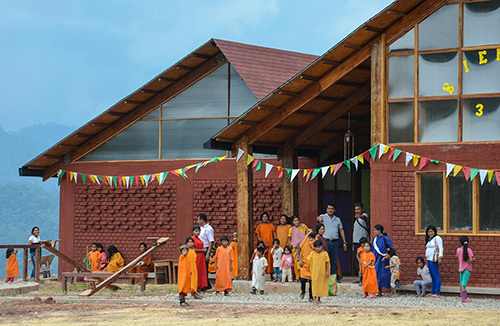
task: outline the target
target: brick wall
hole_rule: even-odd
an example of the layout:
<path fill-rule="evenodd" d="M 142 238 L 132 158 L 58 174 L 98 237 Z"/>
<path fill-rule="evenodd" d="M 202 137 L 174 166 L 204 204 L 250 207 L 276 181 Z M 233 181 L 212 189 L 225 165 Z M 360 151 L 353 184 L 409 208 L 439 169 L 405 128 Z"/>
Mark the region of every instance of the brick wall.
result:
<path fill-rule="evenodd" d="M 153 257 L 172 257 L 177 254 L 175 234 L 177 215 L 177 183 L 173 181 L 166 181 L 161 187 L 154 183 L 147 187 L 136 186 L 132 189 L 121 189 L 109 188 L 89 183 L 84 185 L 79 183 L 75 186 L 74 211 L 74 258 L 78 261 L 82 261 L 86 254 L 86 247 L 90 248 L 92 242 L 101 242 L 106 249 L 109 245 L 116 245 L 125 257 L 127 263 L 138 255 L 138 246 L 140 242 L 145 242 L 150 246 L 151 240 L 146 241 L 146 236 L 167 236 L 171 239 L 166 246 L 156 251 Z"/>
<path fill-rule="evenodd" d="M 419 256 L 425 256 L 425 243 L 424 236 L 415 236 L 415 176 L 414 171 L 408 172 L 392 172 L 392 231 L 389 235 L 403 264 L 403 270 L 401 276 L 402 284 L 412 284 L 416 277 L 416 270 L 415 259 Z M 498 283 L 491 280 L 500 280 L 500 270 L 494 267 L 495 254 L 498 247 L 496 237 L 476 236 L 469 236 L 470 246 L 474 253 L 477 260 L 473 265 L 473 270 L 469 282 L 469 286 L 486 287 L 500 287 Z M 444 253 L 443 262 L 440 266 L 440 274 L 443 285 L 452 286 L 459 286 L 458 262 L 456 256 L 456 250 L 459 246 L 459 235 L 454 236 L 442 235 L 444 243 Z"/>

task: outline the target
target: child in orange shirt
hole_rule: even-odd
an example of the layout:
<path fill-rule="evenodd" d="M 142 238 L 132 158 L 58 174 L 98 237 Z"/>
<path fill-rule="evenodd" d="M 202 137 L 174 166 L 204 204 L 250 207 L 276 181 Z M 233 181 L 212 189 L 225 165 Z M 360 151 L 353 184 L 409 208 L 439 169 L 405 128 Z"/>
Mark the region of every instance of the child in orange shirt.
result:
<path fill-rule="evenodd" d="M 365 252 L 361 256 L 360 260 L 363 273 L 363 289 L 364 293 L 363 297 L 371 299 L 376 298 L 376 294 L 379 292 L 376 271 L 374 265 L 376 259 L 374 255 L 371 251 L 371 244 L 367 241 L 363 246 Z"/>
<path fill-rule="evenodd" d="M 16 256 L 18 249 L 14 250 L 14 248 L 8 248 L 6 254 L 7 261 L 6 268 L 6 277 L 5 282 L 14 282 L 15 277 L 19 276 L 19 271 L 18 264 Z"/>
<path fill-rule="evenodd" d="M 363 243 L 369 242 L 367 238 L 363 237 L 362 236 L 359 240 L 360 247 L 357 250 L 356 254 L 357 260 L 359 263 L 359 286 L 362 286 L 362 279 L 363 279 L 362 275 L 361 256 L 364 251 L 363 245 L 365 244 Z"/>
<path fill-rule="evenodd" d="M 182 252 L 179 258 L 178 273 L 178 288 L 180 304 L 181 307 L 186 307 L 191 306 L 185 302 L 185 298 L 189 292 L 191 287 L 191 264 L 188 257 L 189 249 L 187 245 L 183 245 L 178 249 Z"/>
<path fill-rule="evenodd" d="M 97 247 L 97 243 L 92 243 L 91 250 L 88 254 L 89 260 L 90 258 L 91 270 L 94 271 L 99 271 L 100 269 L 102 259 L 102 255 L 100 251 L 99 251 Z"/>
<path fill-rule="evenodd" d="M 210 253 L 208 268 L 208 273 L 214 274 L 216 272 L 215 269 L 215 256 L 216 250 L 214 249 L 212 249 Z"/>

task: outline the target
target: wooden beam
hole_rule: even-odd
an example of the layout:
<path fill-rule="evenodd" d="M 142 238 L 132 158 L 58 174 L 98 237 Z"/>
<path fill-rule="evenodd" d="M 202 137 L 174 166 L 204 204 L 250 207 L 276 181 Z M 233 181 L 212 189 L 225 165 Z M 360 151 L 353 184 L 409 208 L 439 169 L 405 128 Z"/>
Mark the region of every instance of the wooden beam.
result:
<path fill-rule="evenodd" d="M 337 66 L 341 64 L 341 62 L 333 61 L 324 59 L 320 61 L 324 64 L 335 66 Z M 370 71 L 371 68 L 369 67 L 361 66 L 357 66 L 355 69 L 357 70 Z"/>
<path fill-rule="evenodd" d="M 56 155 L 52 155 L 44 154 L 43 157 L 51 159 L 61 160 L 65 157 L 64 156 Z"/>
<path fill-rule="evenodd" d="M 339 65 L 322 77 L 320 81 L 311 83 L 306 89 L 297 96 L 289 100 L 282 105 L 280 110 L 272 114 L 258 126 L 249 130 L 246 134 L 249 145 L 253 144 L 263 135 L 309 102 L 330 86 L 338 81 L 353 69 L 361 64 L 371 56 L 372 50 L 372 45 L 378 40 L 376 39 L 355 52 Z M 430 15 L 442 6 L 446 0 L 429 0 L 424 2 L 410 13 L 389 27 L 384 35 L 386 44 L 393 40 L 403 35 L 409 29 L 421 20 Z"/>
<path fill-rule="evenodd" d="M 365 26 L 365 28 L 364 26 L 365 30 L 371 31 L 377 33 L 383 33 L 386 31 L 383 29 L 381 29 L 369 26 Z"/>
<path fill-rule="evenodd" d="M 78 133 L 77 132 L 76 137 L 85 138 L 90 138 L 94 137 L 94 135 L 88 134 Z"/>
<path fill-rule="evenodd" d="M 129 105 L 143 105 L 145 102 L 138 101 L 126 100 L 125 99 L 124 104 Z"/>
<path fill-rule="evenodd" d="M 169 82 L 174 83 L 178 81 L 177 79 L 166 78 L 164 77 L 160 77 L 156 80 L 164 82 Z"/>
<path fill-rule="evenodd" d="M 212 58 L 212 56 L 202 54 L 194 53 L 193 52 L 193 56 L 197 58 L 208 59 Z"/>
<path fill-rule="evenodd" d="M 403 17 L 407 15 L 406 13 L 398 11 L 390 10 L 389 10 L 385 13 L 392 15 L 400 16 Z"/>
<path fill-rule="evenodd" d="M 344 100 L 340 98 L 327 97 L 325 96 L 318 96 L 314 99 L 317 100 L 323 101 L 336 102 L 341 102 Z"/>
<path fill-rule="evenodd" d="M 337 81 L 335 84 L 337 85 L 351 87 L 362 87 L 365 85 L 362 83 L 351 82 L 341 81 Z"/>
<path fill-rule="evenodd" d="M 332 122 L 345 114 L 355 107 L 362 101 L 370 96 L 369 86 L 366 85 L 362 88 L 354 92 L 341 103 L 334 106 L 324 115 L 316 121 L 312 123 L 301 133 L 295 137 L 295 141 L 294 146 L 297 148 L 303 144 L 309 139 L 328 126 Z"/>
<path fill-rule="evenodd" d="M 176 69 L 181 70 L 191 71 L 195 69 L 196 68 L 182 65 L 178 65 L 177 64 Z"/>
<path fill-rule="evenodd" d="M 291 183 L 287 172 L 284 172 L 282 178 L 282 212 L 287 215 L 292 216 L 298 214 L 298 178 L 296 177 Z M 286 168 L 290 168 L 294 169 L 298 168 L 298 164 L 297 153 L 292 140 L 288 140 L 284 145 L 282 151 L 282 166 Z"/>
<path fill-rule="evenodd" d="M 305 75 L 301 75 L 300 78 L 305 80 L 318 81 L 320 80 L 320 77 L 316 77 Z"/>
<path fill-rule="evenodd" d="M 79 146 L 75 145 L 63 144 L 59 144 L 58 147 L 61 148 L 65 147 L 68 148 L 76 148 Z"/>
<path fill-rule="evenodd" d="M 76 149 L 71 155 L 70 162 L 77 160 L 105 142 L 123 130 L 155 109 L 161 104 L 169 100 L 219 67 L 228 60 L 222 56 L 216 56 L 202 64 L 195 70 L 187 74 L 176 83 L 167 88 L 159 94 L 152 98 L 142 105 L 115 122 L 109 127 L 105 129 Z M 59 170 L 60 160 L 46 170 L 43 177 L 44 181 L 54 175 Z"/>
<path fill-rule="evenodd" d="M 386 113 L 385 97 L 386 93 L 386 86 L 385 82 L 386 78 L 387 57 L 386 50 L 386 41 L 385 36 L 383 33 L 375 42 L 372 47 L 371 66 L 372 64 L 371 89 L 371 146 L 372 146 L 378 143 L 386 143 L 385 135 L 386 125 L 385 121 Z"/>
<path fill-rule="evenodd" d="M 160 91 L 154 90 L 144 89 L 140 91 L 142 92 L 140 93 L 145 94 L 149 94 L 156 95 L 162 92 Z"/>
<path fill-rule="evenodd" d="M 264 110 L 273 111 L 275 112 L 280 110 L 281 109 L 277 107 L 263 106 L 258 106 L 257 109 L 260 110 Z"/>
<path fill-rule="evenodd" d="M 281 90 L 279 92 L 280 95 L 292 96 L 296 96 L 300 94 L 299 93 L 287 91 Z"/>
<path fill-rule="evenodd" d="M 348 48 L 357 49 L 359 50 L 363 48 L 363 46 L 356 45 L 352 44 L 343 44 L 344 47 Z"/>
<path fill-rule="evenodd" d="M 109 124 L 103 123 L 92 123 L 91 126 L 96 127 L 109 127 Z"/>
<path fill-rule="evenodd" d="M 129 113 L 120 112 L 116 112 L 111 111 L 107 112 L 108 115 L 122 117 L 126 116 Z"/>
<path fill-rule="evenodd" d="M 253 174 L 251 169 L 247 164 L 245 153 L 236 163 L 237 183 L 237 220 L 238 240 L 239 244 L 238 249 L 238 279 L 243 280 L 251 280 L 251 271 L 250 261 L 253 250 Z M 237 153 L 239 148 L 247 154 L 252 154 L 252 147 L 248 145 L 246 137 L 243 137 L 234 144 L 233 153 Z"/>

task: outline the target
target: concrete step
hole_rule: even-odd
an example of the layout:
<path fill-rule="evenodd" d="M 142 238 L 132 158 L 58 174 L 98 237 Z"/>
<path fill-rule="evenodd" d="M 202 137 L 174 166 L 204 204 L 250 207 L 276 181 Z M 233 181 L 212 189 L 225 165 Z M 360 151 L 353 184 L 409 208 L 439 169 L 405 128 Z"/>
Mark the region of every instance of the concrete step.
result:
<path fill-rule="evenodd" d="M 39 289 L 39 283 L 33 282 L 22 282 L 6 283 L 2 281 L 0 284 L 0 296 L 10 296 L 29 293 L 31 292 L 38 291 Z"/>

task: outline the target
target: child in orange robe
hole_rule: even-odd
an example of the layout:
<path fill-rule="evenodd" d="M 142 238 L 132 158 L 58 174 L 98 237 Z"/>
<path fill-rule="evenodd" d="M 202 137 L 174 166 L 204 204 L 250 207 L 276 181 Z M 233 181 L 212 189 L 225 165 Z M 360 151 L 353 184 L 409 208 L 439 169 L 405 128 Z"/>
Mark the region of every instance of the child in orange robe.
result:
<path fill-rule="evenodd" d="M 364 294 L 363 297 L 371 299 L 376 297 L 376 295 L 379 291 L 376 272 L 374 264 L 376 259 L 374 255 L 371 251 L 371 246 L 370 242 L 366 242 L 363 246 L 364 250 L 365 251 L 361 254 L 360 261 L 362 269 L 363 278 L 362 282 Z"/>
<path fill-rule="evenodd" d="M 180 248 L 181 254 L 179 258 L 178 271 L 178 288 L 180 304 L 181 307 L 186 307 L 191 306 L 185 302 L 185 298 L 189 292 L 191 287 L 191 265 L 188 257 L 189 249 L 187 245 L 182 245 Z"/>
<path fill-rule="evenodd" d="M 146 275 L 154 270 L 153 260 L 151 255 L 149 255 L 138 262 L 135 266 L 131 268 L 129 272 L 132 273 L 141 273 Z M 139 244 L 139 248 L 140 254 L 143 254 L 147 249 L 147 244 L 143 242 Z M 140 281 L 141 280 L 137 278 L 133 278 L 132 280 L 131 278 L 132 284 L 136 283 Z"/>
<path fill-rule="evenodd" d="M 300 297 L 302 300 L 305 296 L 306 283 L 309 283 L 309 301 L 313 302 L 312 290 L 311 283 L 311 272 L 309 263 L 308 258 L 310 254 L 314 251 L 314 242 L 316 239 L 316 235 L 314 232 L 310 232 L 302 242 L 297 250 L 297 258 L 299 262 L 300 268 L 299 270 L 300 272 L 301 292 Z"/>
<path fill-rule="evenodd" d="M 238 247 L 237 236 L 237 232 L 236 232 L 234 233 L 233 234 L 233 240 L 230 244 L 229 246 L 233 249 L 233 253 L 234 259 L 232 265 L 232 277 L 236 278 L 238 275 Z"/>
<path fill-rule="evenodd" d="M 280 247 L 284 249 L 284 247 L 289 245 L 290 240 L 288 236 L 289 236 L 289 232 L 292 226 L 288 223 L 288 216 L 284 214 L 280 216 L 280 223 L 281 224 L 276 227 L 276 238 L 280 240 Z"/>
<path fill-rule="evenodd" d="M 234 259 L 233 251 L 231 247 L 229 247 L 229 240 L 227 236 L 222 236 L 221 241 L 222 245 L 217 248 L 215 256 L 215 263 L 216 279 L 215 288 L 217 295 L 220 291 L 224 291 L 225 296 L 229 295 L 229 291 L 232 290 L 232 282 L 231 278 L 232 272 L 232 262 Z"/>
<path fill-rule="evenodd" d="M 97 249 L 97 243 L 92 243 L 91 251 L 88 254 L 88 256 L 90 260 L 91 266 L 91 270 L 94 271 L 99 271 L 100 269 L 102 256 L 101 252 Z"/>
<path fill-rule="evenodd" d="M 359 240 L 360 247 L 357 249 L 356 256 L 359 265 L 358 269 L 359 279 L 359 284 L 361 287 L 363 276 L 362 278 L 362 273 L 361 256 L 363 252 L 364 254 L 364 249 L 363 247 L 364 243 L 369 242 L 367 238 L 363 237 L 362 236 Z"/>
<path fill-rule="evenodd" d="M 215 249 L 212 249 L 210 253 L 208 268 L 208 273 L 214 274 L 216 272 L 215 269 L 215 253 L 216 253 Z"/>
<path fill-rule="evenodd" d="M 125 262 L 121 253 L 117 248 L 116 246 L 112 245 L 108 247 L 108 252 L 109 262 L 105 270 L 109 273 L 113 273 L 117 272 L 122 269 L 125 265 Z"/>
<path fill-rule="evenodd" d="M 196 299 L 201 299 L 204 297 L 197 293 L 198 284 L 198 280 L 197 263 L 196 264 L 197 257 L 196 253 L 194 249 L 194 241 L 192 237 L 187 237 L 186 242 L 187 247 L 188 245 L 189 251 L 189 252 L 187 256 L 190 263 L 191 277 L 191 287 L 190 285 L 191 295 Z"/>
<path fill-rule="evenodd" d="M 268 262 L 272 261 L 272 257 L 269 249 L 272 247 L 273 240 L 276 238 L 276 229 L 274 225 L 270 221 L 270 217 L 267 212 L 263 212 L 260 217 L 262 223 L 257 226 L 255 233 L 258 241 L 262 241 L 265 243 L 267 251 L 265 257 Z M 273 269 L 272 264 L 268 264 L 266 268 L 266 272 L 270 274 L 272 279 Z"/>
<path fill-rule="evenodd" d="M 14 282 L 14 278 L 18 276 L 19 276 L 19 270 L 16 255 L 18 251 L 13 249 L 14 248 L 8 248 L 6 254 L 7 261 L 6 268 L 6 277 L 5 282 Z"/>

